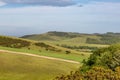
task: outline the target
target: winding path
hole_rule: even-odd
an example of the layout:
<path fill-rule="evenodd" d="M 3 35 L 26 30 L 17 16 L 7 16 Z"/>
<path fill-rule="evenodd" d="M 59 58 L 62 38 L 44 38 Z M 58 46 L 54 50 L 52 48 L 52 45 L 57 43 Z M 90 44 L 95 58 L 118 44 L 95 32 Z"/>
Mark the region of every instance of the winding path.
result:
<path fill-rule="evenodd" d="M 62 59 L 58 58 L 49 57 L 45 56 L 37 55 L 29 53 L 19 52 L 12 51 L 4 50 L 0 50 L 0 52 L 4 52 L 9 53 L 18 54 L 30 56 L 42 58 L 53 60 L 56 60 L 66 62 L 78 64 L 80 64 L 80 62 L 69 60 Z"/>

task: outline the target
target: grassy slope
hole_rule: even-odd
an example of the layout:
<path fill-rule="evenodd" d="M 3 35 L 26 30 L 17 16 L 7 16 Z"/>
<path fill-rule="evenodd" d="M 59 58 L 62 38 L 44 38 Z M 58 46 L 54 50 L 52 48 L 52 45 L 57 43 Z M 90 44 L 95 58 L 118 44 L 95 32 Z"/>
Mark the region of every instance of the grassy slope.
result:
<path fill-rule="evenodd" d="M 16 43 L 15 40 L 27 41 L 24 43 L 29 42 L 30 44 L 31 45 L 27 46 L 21 48 L 26 49 L 30 48 L 32 50 L 45 50 L 46 47 L 44 47 L 36 46 L 35 43 L 39 42 L 37 41 L 31 40 L 19 38 L 13 37 L 4 36 L 0 36 L 0 46 L 2 46 L 1 43 L 3 44 L 7 44 L 10 43 L 12 45 Z M 46 42 L 42 41 L 42 42 L 39 43 L 44 43 L 45 45 L 49 45 L 51 47 L 55 47 L 53 48 L 58 49 L 62 51 L 63 52 L 67 51 L 65 50 L 70 50 L 68 49 L 62 47 L 54 46 L 56 45 L 49 43 L 51 42 Z M 75 50 L 71 50 L 70 49 L 71 53 L 79 53 L 75 51 L 73 51 Z M 11 43 L 11 42 L 13 39 L 14 41 Z M 23 42 L 22 44 L 24 44 Z M 58 51 L 57 53 L 59 53 Z M 5 38 L 7 39 L 4 39 Z M 2 42 L 3 41 L 5 42 Z M 17 44 L 18 44 L 18 43 L 17 42 Z"/>
<path fill-rule="evenodd" d="M 15 54 L 5 53 L 0 53 L 0 65 L 1 63 L 0 70 L 0 80 L 51 80 L 56 76 L 60 74 L 65 74 L 69 73 L 69 71 L 78 69 L 79 65 L 77 64 L 75 64 L 63 62 L 58 61 L 60 62 L 54 60 L 50 60 L 39 58 L 27 56 Z"/>
<path fill-rule="evenodd" d="M 4 47 L 0 47 L 0 49 L 7 50 L 20 52 L 24 52 L 34 54 L 46 56 L 58 58 L 70 60 L 82 62 L 84 60 L 82 59 L 87 59 L 88 58 L 90 54 L 85 53 L 79 54 L 66 54 L 53 52 L 49 51 L 45 51 L 45 50 L 41 52 L 40 52 L 36 50 L 20 49 L 10 48 Z"/>
<path fill-rule="evenodd" d="M 5 44 L 10 43 L 7 41 L 13 41 L 11 39 L 15 40 L 11 43 L 16 43 L 14 41 L 17 39 L 18 40 L 30 42 L 30 45 L 28 46 L 26 46 L 22 48 L 17 49 L 17 48 L 2 47 L 0 45 L 0 49 L 13 50 L 11 51 L 25 52 L 34 54 L 48 56 L 52 57 L 65 59 L 77 61 L 82 62 L 83 59 L 87 59 L 89 57 L 89 53 L 83 53 L 68 49 L 60 47 L 50 44 L 46 42 L 44 43 L 47 45 L 49 45 L 55 48 L 56 49 L 62 50 L 60 51 L 62 52 L 50 51 L 52 50 L 46 51 L 45 47 L 40 47 L 35 45 L 35 43 L 38 41 L 24 40 L 26 39 L 17 38 L 11 37 L 13 38 L 5 36 L 0 36 L 0 40 L 3 41 L 5 42 L 3 43 L 7 43 Z M 70 54 L 66 54 L 66 50 L 72 51 L 71 52 Z M 5 41 L 3 37 L 7 38 L 6 41 Z M 29 46 L 30 49 L 28 49 Z M 22 44 L 24 44 L 23 42 Z"/>

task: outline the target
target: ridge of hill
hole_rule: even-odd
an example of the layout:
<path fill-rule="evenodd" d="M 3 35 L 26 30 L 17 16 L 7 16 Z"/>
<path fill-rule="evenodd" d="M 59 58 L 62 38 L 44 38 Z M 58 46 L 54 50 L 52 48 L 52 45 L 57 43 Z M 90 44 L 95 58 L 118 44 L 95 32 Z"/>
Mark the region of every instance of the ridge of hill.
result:
<path fill-rule="evenodd" d="M 65 41 L 69 42 L 73 42 L 78 41 L 78 43 L 94 44 L 100 44 L 107 45 L 115 43 L 120 42 L 120 33 L 107 32 L 107 33 L 102 34 L 98 33 L 90 34 L 81 33 L 67 32 L 63 32 L 52 31 L 45 33 L 41 34 L 27 35 L 20 37 L 22 38 L 34 40 L 41 41 L 50 41 L 59 42 L 57 41 L 65 42 Z"/>
<path fill-rule="evenodd" d="M 55 31 L 51 31 L 46 33 L 40 34 L 27 35 L 20 37 L 23 38 L 24 38 L 36 40 L 43 40 L 50 41 L 51 40 L 56 41 L 65 39 L 69 38 L 67 39 L 72 38 L 80 37 L 83 36 L 79 34 L 81 33 L 67 32 L 59 32 Z"/>

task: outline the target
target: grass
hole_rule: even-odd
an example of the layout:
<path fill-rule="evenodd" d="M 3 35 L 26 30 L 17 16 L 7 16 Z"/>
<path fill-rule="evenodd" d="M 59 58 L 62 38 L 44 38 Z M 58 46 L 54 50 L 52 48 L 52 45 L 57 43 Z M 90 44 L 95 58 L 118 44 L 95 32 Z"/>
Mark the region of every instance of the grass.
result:
<path fill-rule="evenodd" d="M 52 41 L 54 42 L 50 41 L 46 41 L 46 42 L 57 45 L 57 44 L 62 45 L 77 46 L 83 46 L 96 47 L 107 47 L 109 45 L 97 44 L 92 44 L 82 43 L 74 41 L 73 42 L 71 41 Z"/>
<path fill-rule="evenodd" d="M 88 58 L 90 54 L 86 53 L 76 54 L 72 53 L 70 54 L 60 53 L 49 51 L 42 50 L 41 52 L 37 50 L 34 50 L 22 49 L 11 48 L 5 47 L 0 47 L 0 49 L 13 51 L 20 52 L 22 52 L 34 54 L 45 56 L 53 57 L 58 58 L 70 60 L 81 62 L 84 60 L 82 59 L 87 59 Z"/>
<path fill-rule="evenodd" d="M 88 38 L 99 39 L 99 37 L 95 36 L 81 36 L 83 37 L 70 38 L 71 39 L 66 38 L 65 40 L 53 41 L 45 41 L 53 44 L 57 44 L 62 45 L 63 44 L 71 46 L 83 46 L 96 47 L 105 47 L 109 45 L 97 44 L 90 44 L 86 43 L 86 39 Z"/>
<path fill-rule="evenodd" d="M 36 42 L 37 44 L 37 41 L 28 40 L 24 39 L 11 37 L 5 36 L 0 36 L 1 44 L 1 46 L 7 46 L 5 47 L 0 47 L 0 49 L 11 50 L 11 51 L 24 52 L 34 54 L 46 56 L 58 58 L 60 58 L 64 59 L 77 61 L 82 62 L 83 59 L 87 59 L 89 57 L 89 53 L 87 54 L 86 52 L 85 54 L 74 50 L 68 49 L 61 47 L 53 45 L 55 44 L 50 44 L 46 42 L 45 43 L 41 42 L 39 42 L 45 44 L 46 46 L 42 46 L 43 47 L 35 45 Z M 29 41 L 29 45 L 28 45 L 24 47 L 20 47 L 20 49 L 14 47 L 13 44 L 17 44 L 17 45 L 19 44 L 24 45 L 27 41 L 28 43 Z M 54 50 L 48 49 L 50 50 L 45 50 L 49 48 L 47 47 L 45 47 L 48 46 L 51 48 L 54 48 Z M 70 54 L 66 54 L 66 51 L 70 51 L 71 52 Z M 16 41 L 18 40 L 22 41 L 20 44 L 19 42 L 20 41 Z M 10 43 L 9 46 L 6 44 Z M 55 51 L 55 50 L 59 50 L 60 51 Z M 25 43 L 24 41 L 26 41 Z M 23 44 L 22 42 L 23 42 L 24 42 Z M 11 47 L 13 48 L 10 48 Z"/>
<path fill-rule="evenodd" d="M 63 62 L 59 61 L 51 60 L 40 58 L 33 57 L 17 54 L 4 53 L 0 52 L 0 65 L 1 63 L 0 68 L 0 80 L 52 80 L 56 76 L 60 74 L 67 74 L 71 71 L 76 70 L 78 69 L 80 65 L 79 64 L 75 64 Z"/>

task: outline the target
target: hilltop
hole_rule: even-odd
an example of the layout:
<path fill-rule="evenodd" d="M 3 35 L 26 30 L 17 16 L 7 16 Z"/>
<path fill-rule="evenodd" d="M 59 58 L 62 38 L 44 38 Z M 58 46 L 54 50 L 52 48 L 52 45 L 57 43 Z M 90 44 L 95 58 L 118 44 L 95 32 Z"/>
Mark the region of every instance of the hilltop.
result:
<path fill-rule="evenodd" d="M 3 80 L 3 79 L 6 80 L 26 80 L 26 79 L 33 80 L 37 79 L 38 80 L 50 80 L 54 78 L 56 76 L 60 74 L 65 74 L 69 73 L 69 71 L 73 70 L 77 70 L 80 65 L 82 65 L 82 63 L 83 59 L 87 59 L 89 56 L 89 54 L 85 53 L 78 52 L 71 49 L 67 49 L 62 47 L 47 43 L 48 42 L 37 41 L 24 39 L 20 38 L 5 36 L 0 36 L 0 63 L 2 64 L 0 67 L 0 79 Z"/>

